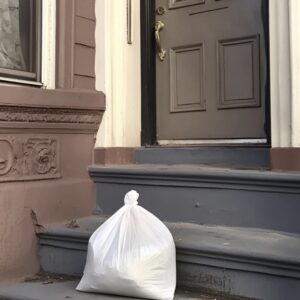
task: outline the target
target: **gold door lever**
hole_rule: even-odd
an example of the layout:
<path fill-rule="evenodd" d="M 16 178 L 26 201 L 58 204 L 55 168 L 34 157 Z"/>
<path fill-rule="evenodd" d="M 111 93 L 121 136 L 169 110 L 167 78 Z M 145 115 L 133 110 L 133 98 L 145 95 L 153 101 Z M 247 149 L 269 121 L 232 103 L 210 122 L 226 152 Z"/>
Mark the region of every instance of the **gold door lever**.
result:
<path fill-rule="evenodd" d="M 155 26 L 155 36 L 156 44 L 158 52 L 159 59 L 162 61 L 165 59 L 166 53 L 167 51 L 166 50 L 162 48 L 160 37 L 160 31 L 164 28 L 165 24 L 164 23 L 160 21 L 156 21 Z"/>

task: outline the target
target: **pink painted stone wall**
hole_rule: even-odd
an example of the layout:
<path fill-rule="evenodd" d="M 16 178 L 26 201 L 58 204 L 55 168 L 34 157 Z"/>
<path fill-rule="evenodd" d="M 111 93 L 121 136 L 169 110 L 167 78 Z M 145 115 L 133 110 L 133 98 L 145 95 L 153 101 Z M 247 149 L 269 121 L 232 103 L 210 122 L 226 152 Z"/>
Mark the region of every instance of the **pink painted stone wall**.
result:
<path fill-rule="evenodd" d="M 39 271 L 38 246 L 38 240 L 36 234 L 36 221 L 41 225 L 59 221 L 64 221 L 91 214 L 95 207 L 95 192 L 93 183 L 88 177 L 87 170 L 87 166 L 92 163 L 92 157 L 94 142 L 93 135 L 87 135 L 79 134 L 75 135 L 69 134 L 63 134 L 58 137 L 60 142 L 61 178 L 55 179 L 35 181 L 15 182 L 4 182 L 0 183 L 0 287 L 34 274 Z"/>

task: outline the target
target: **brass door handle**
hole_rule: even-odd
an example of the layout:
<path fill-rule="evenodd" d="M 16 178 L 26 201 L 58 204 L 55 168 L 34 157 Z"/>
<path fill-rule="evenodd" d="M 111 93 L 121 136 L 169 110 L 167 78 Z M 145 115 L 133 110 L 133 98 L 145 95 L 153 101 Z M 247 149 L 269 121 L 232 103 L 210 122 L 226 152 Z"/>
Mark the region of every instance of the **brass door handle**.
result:
<path fill-rule="evenodd" d="M 161 44 L 160 35 L 160 31 L 164 28 L 165 24 L 164 23 L 160 21 L 156 21 L 155 26 L 155 35 L 156 45 L 158 53 L 159 58 L 162 62 L 165 59 L 166 53 L 167 52 L 166 49 L 163 49 Z"/>

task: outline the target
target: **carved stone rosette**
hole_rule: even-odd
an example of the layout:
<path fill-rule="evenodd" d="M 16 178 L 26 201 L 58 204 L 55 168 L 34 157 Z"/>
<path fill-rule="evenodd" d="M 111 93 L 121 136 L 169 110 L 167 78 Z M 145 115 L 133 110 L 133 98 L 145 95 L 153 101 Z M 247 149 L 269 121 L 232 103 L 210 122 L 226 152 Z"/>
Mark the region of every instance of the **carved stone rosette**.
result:
<path fill-rule="evenodd" d="M 50 179 L 61 177 L 60 173 L 59 152 L 59 142 L 57 138 L 52 137 L 34 136 L 29 137 L 11 136 L 0 137 L 0 182 Z"/>

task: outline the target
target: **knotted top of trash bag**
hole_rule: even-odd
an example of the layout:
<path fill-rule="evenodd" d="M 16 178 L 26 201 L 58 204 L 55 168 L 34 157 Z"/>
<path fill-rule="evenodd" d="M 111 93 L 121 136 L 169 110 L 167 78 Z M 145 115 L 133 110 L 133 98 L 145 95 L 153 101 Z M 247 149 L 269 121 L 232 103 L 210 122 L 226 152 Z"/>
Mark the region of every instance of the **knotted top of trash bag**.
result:
<path fill-rule="evenodd" d="M 139 194 L 134 190 L 132 190 L 126 194 L 124 200 L 124 204 L 127 205 L 137 205 L 138 203 Z"/>

